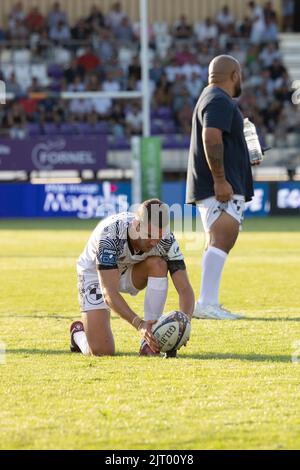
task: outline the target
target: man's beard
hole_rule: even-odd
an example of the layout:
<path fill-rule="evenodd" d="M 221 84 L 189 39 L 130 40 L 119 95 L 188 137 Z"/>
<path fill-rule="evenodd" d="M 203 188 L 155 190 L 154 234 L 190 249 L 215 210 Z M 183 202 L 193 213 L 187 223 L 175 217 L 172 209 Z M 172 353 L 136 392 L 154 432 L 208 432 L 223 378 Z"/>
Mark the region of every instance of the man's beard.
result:
<path fill-rule="evenodd" d="M 240 83 L 236 85 L 234 94 L 233 98 L 239 98 L 241 96 L 242 92 L 242 88 L 241 83 Z"/>

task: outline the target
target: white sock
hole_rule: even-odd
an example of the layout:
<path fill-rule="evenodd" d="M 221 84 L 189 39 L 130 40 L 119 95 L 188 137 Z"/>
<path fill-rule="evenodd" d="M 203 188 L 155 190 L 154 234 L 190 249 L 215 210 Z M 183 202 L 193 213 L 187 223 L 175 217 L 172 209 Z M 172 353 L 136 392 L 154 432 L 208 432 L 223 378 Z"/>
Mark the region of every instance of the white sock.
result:
<path fill-rule="evenodd" d="M 202 278 L 200 295 L 199 302 L 200 306 L 204 306 L 209 304 L 214 305 L 219 304 L 219 290 L 221 278 L 222 273 L 225 262 L 228 255 L 223 251 L 217 248 L 213 247 L 209 247 L 205 253 L 203 257 L 202 264 Z"/>
<path fill-rule="evenodd" d="M 84 355 L 88 355 L 90 354 L 90 350 L 86 335 L 84 331 L 79 331 L 73 334 L 74 341 Z"/>
<path fill-rule="evenodd" d="M 166 301 L 167 297 L 168 287 L 168 277 L 161 278 L 149 277 L 148 280 L 144 302 L 144 320 L 147 321 L 153 320 L 155 321 L 162 315 Z"/>

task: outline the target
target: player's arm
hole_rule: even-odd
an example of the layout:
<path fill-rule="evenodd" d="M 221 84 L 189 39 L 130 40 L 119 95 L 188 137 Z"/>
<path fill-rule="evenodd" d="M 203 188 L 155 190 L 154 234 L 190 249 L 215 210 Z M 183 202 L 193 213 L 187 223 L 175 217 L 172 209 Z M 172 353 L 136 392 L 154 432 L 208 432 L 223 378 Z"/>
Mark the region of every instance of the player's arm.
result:
<path fill-rule="evenodd" d="M 152 334 L 151 327 L 154 322 L 146 322 L 139 317 L 129 306 L 125 300 L 119 292 L 119 281 L 120 277 L 118 269 L 101 269 L 101 266 L 98 270 L 102 291 L 106 304 L 122 318 L 135 327 L 136 330 L 140 331 L 142 335 L 150 347 L 155 352 L 160 352 L 156 340 Z"/>
<path fill-rule="evenodd" d="M 195 306 L 195 299 L 193 290 L 189 280 L 185 264 L 183 260 L 178 261 L 169 261 L 168 264 L 173 284 L 177 291 L 179 296 L 179 305 L 180 311 L 185 313 L 191 320 Z"/>
<path fill-rule="evenodd" d="M 230 200 L 233 195 L 233 190 L 230 184 L 226 180 L 225 172 L 224 167 L 224 154 L 223 135 L 221 130 L 216 128 L 203 128 L 202 134 L 202 138 L 206 157 L 208 165 L 211 171 L 214 182 L 214 188 L 216 199 L 221 202 L 226 202 Z"/>
<path fill-rule="evenodd" d="M 202 138 L 206 159 L 214 181 L 214 187 L 216 199 L 221 202 L 225 202 L 229 201 L 233 194 L 233 190 L 231 186 L 226 180 L 224 165 L 224 155 L 223 132 L 230 132 L 232 123 L 233 109 L 227 100 L 219 99 L 211 102 L 204 111 L 202 119 Z"/>

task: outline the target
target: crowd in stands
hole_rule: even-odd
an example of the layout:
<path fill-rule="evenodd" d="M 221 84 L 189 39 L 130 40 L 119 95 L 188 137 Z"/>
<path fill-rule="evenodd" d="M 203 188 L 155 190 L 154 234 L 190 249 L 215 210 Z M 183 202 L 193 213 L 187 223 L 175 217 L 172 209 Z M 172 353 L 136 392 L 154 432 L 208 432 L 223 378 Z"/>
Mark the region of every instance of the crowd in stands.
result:
<path fill-rule="evenodd" d="M 140 100 L 113 100 L 109 98 L 76 98 L 66 101 L 58 95 L 64 91 L 137 91 L 141 89 L 141 70 L 139 53 L 140 37 L 139 23 L 133 23 L 123 10 L 121 2 L 115 3 L 106 14 L 94 5 L 87 17 L 79 19 L 76 24 L 70 24 L 67 14 L 57 1 L 45 18 L 36 6 L 30 12 L 25 12 L 22 3 L 18 2 L 11 10 L 6 29 L 0 25 L 0 78 L 6 82 L 7 91 L 15 97 L 5 105 L 0 107 L 1 132 L 14 138 L 23 138 L 28 135 L 64 133 L 68 134 L 107 133 L 120 140 L 142 132 L 142 117 Z M 238 22 L 228 7 L 224 6 L 214 18 L 208 18 L 191 24 L 183 14 L 172 26 L 160 21 L 152 24 L 149 29 L 152 118 L 151 125 L 152 134 L 164 134 L 168 136 L 179 134 L 189 136 L 194 106 L 203 88 L 207 85 L 208 65 L 214 56 L 223 53 L 229 53 L 238 59 L 242 65 L 244 78 L 244 91 L 240 101 L 241 110 L 257 124 L 262 136 L 272 132 L 280 143 L 288 132 L 300 125 L 299 111 L 291 102 L 291 85 L 287 71 L 283 64 L 278 41 L 279 19 L 271 1 L 266 2 L 264 8 L 250 0 L 244 20 Z M 293 1 L 284 1 L 284 29 L 290 30 L 293 7 Z"/>

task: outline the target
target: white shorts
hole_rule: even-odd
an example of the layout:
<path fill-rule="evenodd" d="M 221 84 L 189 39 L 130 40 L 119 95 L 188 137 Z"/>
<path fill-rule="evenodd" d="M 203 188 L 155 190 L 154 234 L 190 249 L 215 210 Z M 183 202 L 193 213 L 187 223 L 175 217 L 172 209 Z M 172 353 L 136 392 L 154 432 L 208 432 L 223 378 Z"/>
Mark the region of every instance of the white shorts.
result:
<path fill-rule="evenodd" d="M 197 202 L 197 206 L 201 216 L 202 222 L 205 232 L 209 232 L 211 227 L 215 221 L 219 218 L 222 212 L 225 212 L 237 220 L 241 227 L 244 218 L 245 206 L 245 200 L 244 196 L 238 195 L 234 195 L 230 201 L 224 203 L 217 201 L 215 197 L 211 197 L 207 199 Z"/>
<path fill-rule="evenodd" d="M 110 310 L 108 306 L 105 302 L 97 274 L 87 273 L 89 274 L 78 274 L 78 297 L 80 308 L 82 312 L 86 312 L 92 310 L 101 310 L 103 309 Z M 119 292 L 126 293 L 135 296 L 139 293 L 139 290 L 135 288 L 133 284 L 132 277 L 132 273 L 133 265 L 120 275 Z"/>

